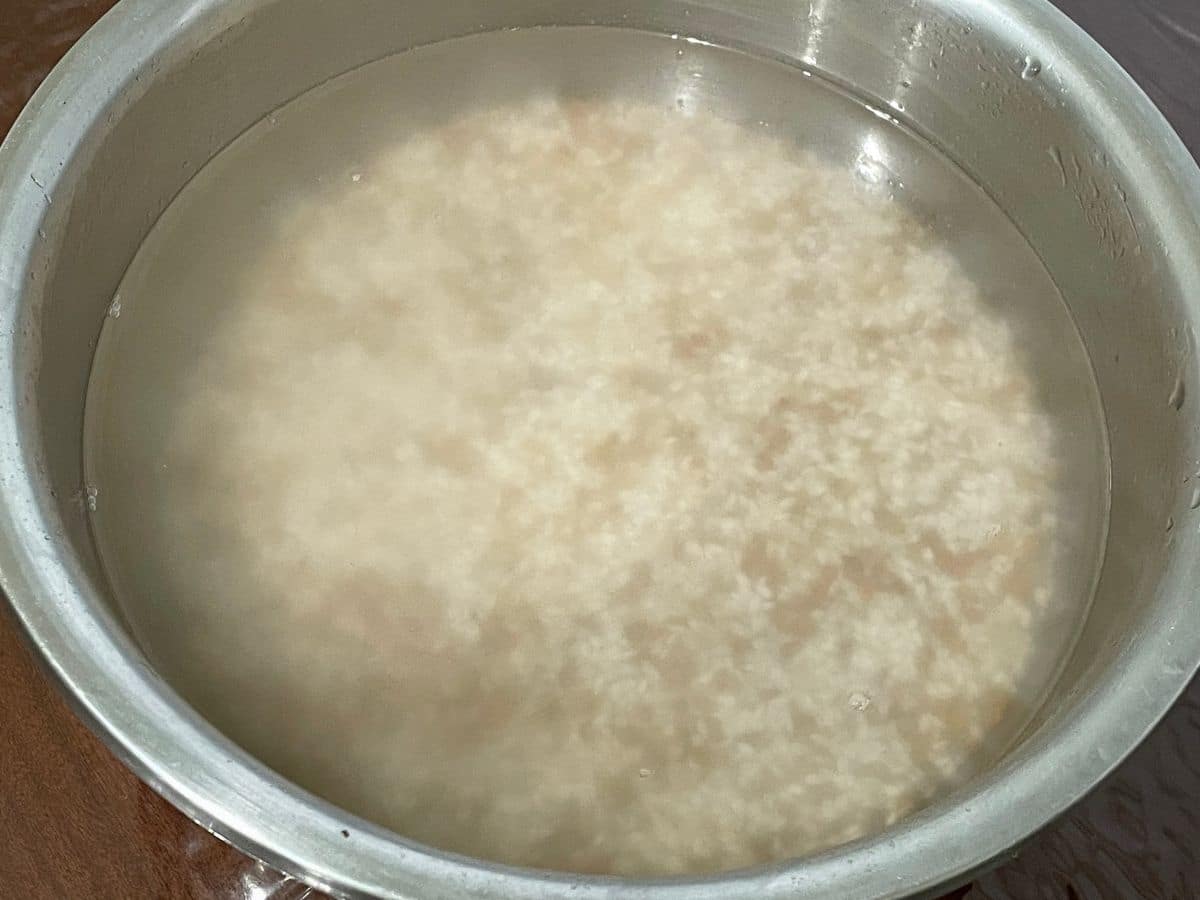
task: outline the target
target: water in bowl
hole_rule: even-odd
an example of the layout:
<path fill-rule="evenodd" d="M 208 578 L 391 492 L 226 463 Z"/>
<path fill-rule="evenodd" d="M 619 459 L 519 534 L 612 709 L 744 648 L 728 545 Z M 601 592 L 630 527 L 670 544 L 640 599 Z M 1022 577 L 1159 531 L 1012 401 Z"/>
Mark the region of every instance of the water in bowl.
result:
<path fill-rule="evenodd" d="M 203 715 L 246 749 L 307 789 L 415 840 L 508 864 L 640 876 L 714 871 L 804 855 L 883 828 L 970 780 L 1010 747 L 1056 674 L 1088 606 L 1103 528 L 1106 469 L 1100 416 L 1086 358 L 1056 289 L 1012 223 L 942 155 L 894 121 L 799 69 L 679 38 L 582 27 L 511 32 L 453 40 L 382 60 L 320 86 L 265 118 L 204 167 L 164 213 L 128 270 L 102 329 L 88 396 L 85 456 L 92 530 L 114 592 L 151 661 Z"/>

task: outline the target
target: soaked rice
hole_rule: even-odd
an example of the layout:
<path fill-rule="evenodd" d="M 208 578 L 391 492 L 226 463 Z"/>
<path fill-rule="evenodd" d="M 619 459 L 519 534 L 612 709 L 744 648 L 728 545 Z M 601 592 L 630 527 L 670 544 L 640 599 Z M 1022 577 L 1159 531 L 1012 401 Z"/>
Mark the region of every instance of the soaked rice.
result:
<path fill-rule="evenodd" d="M 742 866 L 817 850 L 879 829 L 964 781 L 995 757 L 1027 714 L 1028 672 L 1049 603 L 1056 530 L 1054 433 L 1007 323 L 987 308 L 948 252 L 885 196 L 777 139 L 703 114 L 685 116 L 627 103 L 563 104 L 544 100 L 462 116 L 329 176 L 285 208 L 215 327 L 191 348 L 187 374 L 138 414 L 154 440 L 131 442 L 103 485 L 100 530 L 113 580 L 137 596 L 168 598 L 134 624 L 160 666 L 213 721 L 257 755 L 317 793 L 420 841 L 500 861 L 586 872 L 674 874 Z M 124 510 L 104 498 L 133 495 Z"/>

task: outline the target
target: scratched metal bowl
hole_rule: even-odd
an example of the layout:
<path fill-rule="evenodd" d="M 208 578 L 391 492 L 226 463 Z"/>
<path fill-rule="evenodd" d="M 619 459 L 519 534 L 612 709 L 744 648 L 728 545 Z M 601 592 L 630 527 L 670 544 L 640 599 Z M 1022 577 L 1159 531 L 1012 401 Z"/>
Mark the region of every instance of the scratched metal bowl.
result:
<path fill-rule="evenodd" d="M 1200 171 L 1150 101 L 1101 49 L 1043 0 L 445 0 L 124 0 L 70 52 L 31 101 L 0 154 L 0 583 L 29 640 L 80 715 L 136 773 L 200 824 L 255 856 L 338 895 L 394 898 L 639 898 L 645 900 L 898 897 L 947 889 L 1004 856 L 1093 787 L 1137 745 L 1184 688 L 1200 661 L 1200 519 L 1192 493 L 1200 452 L 1200 378 L 1193 337 L 1200 310 Z M 421 847 L 322 802 L 256 762 L 205 723 L 153 670 L 127 634 L 102 585 L 79 498 L 83 401 L 94 342 L 117 282 L 155 219 L 196 169 L 266 112 L 336 74 L 406 48 L 464 34 L 512 27 L 587 24 L 679 33 L 797 63 L 901 116 L 983 185 L 1037 251 L 1069 306 L 1089 352 L 1106 414 L 1112 469 L 1110 529 L 1094 602 L 1075 651 L 1031 727 L 999 764 L 962 790 L 876 836 L 799 861 L 709 878 L 636 883 L 503 868 Z"/>

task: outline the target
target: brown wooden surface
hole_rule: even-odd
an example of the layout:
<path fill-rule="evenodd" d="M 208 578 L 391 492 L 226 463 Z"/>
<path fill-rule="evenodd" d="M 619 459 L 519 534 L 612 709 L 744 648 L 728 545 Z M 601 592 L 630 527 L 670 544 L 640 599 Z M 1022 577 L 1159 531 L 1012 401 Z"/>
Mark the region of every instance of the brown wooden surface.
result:
<path fill-rule="evenodd" d="M 139 782 L 79 723 L 36 665 L 7 617 L 0 614 L 0 900 L 169 898 L 187 900 L 295 900 L 316 895 L 218 842 Z M 1021 858 L 984 877 L 965 893 L 968 900 L 1099 900 L 1142 897 L 1181 900 L 1200 897 L 1200 766 L 1193 758 L 1200 749 L 1200 689 L 1197 685 L 1151 738 L 1106 786 L 1030 843 Z M 1184 136 L 1200 143 L 1200 2 L 1196 0 L 1058 0 L 1059 4 L 1109 46 L 1160 103 Z M 0 136 L 53 64 L 114 0 L 0 0 Z"/>

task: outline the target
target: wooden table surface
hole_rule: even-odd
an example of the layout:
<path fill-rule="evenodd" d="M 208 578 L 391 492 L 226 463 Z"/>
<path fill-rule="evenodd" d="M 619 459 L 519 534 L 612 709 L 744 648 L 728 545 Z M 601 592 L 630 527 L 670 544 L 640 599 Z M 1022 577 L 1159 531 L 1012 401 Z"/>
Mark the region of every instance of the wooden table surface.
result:
<path fill-rule="evenodd" d="M 0 899 L 29 900 L 164 898 L 189 900 L 294 900 L 317 894 L 245 857 L 201 830 L 135 778 L 79 723 L 37 667 L 9 619 L 0 614 Z M 977 900 L 1103 900 L 1110 898 L 1200 899 L 1200 686 L 1195 685 L 1155 733 L 1104 787 L 1034 839 L 1019 857 L 955 895 Z M 1194 149 L 1200 149 L 1200 3 L 1195 0 L 1055 0 L 1091 32 L 1136 76 Z M 7 131 L 19 110 L 55 62 L 115 0 L 0 0 L 0 137 Z"/>

